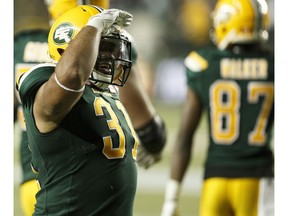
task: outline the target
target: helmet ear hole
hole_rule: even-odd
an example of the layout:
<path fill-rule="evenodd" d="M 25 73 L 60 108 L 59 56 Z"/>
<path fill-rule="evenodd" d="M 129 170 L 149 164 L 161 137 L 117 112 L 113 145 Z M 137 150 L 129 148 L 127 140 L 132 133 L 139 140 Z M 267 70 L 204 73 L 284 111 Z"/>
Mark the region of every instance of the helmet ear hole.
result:
<path fill-rule="evenodd" d="M 57 47 L 57 52 L 58 52 L 61 57 L 64 52 L 64 49 L 58 48 Z"/>

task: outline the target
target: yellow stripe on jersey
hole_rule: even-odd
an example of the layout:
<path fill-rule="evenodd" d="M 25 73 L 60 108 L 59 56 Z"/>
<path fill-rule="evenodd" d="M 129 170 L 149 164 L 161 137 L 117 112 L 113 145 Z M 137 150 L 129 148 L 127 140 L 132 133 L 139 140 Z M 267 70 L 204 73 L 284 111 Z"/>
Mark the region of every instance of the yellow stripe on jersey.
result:
<path fill-rule="evenodd" d="M 16 63 L 15 70 L 15 76 L 16 84 L 19 80 L 19 79 L 21 76 L 23 74 L 30 70 L 32 67 L 36 65 L 37 64 L 23 63 L 18 63 L 17 65 Z"/>
<path fill-rule="evenodd" d="M 21 86 L 21 85 L 27 76 L 35 69 L 41 67 L 47 66 L 51 66 L 56 67 L 56 64 L 54 63 L 43 63 L 36 65 L 32 67 L 27 71 L 22 71 L 24 72 L 20 75 L 21 76 L 17 78 L 16 83 L 16 89 L 19 90 Z"/>
<path fill-rule="evenodd" d="M 198 54 L 197 52 L 193 51 L 191 52 L 190 52 L 188 56 L 185 58 L 184 63 L 187 68 L 194 72 L 199 72 L 205 70 L 208 66 L 208 61 Z"/>

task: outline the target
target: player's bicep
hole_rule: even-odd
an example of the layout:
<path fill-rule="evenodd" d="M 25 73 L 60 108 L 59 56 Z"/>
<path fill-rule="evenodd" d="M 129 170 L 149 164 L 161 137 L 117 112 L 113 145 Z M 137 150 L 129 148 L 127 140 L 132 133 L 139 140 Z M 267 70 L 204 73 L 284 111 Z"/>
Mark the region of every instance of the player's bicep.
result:
<path fill-rule="evenodd" d="M 42 132 L 48 132 L 56 128 L 57 126 L 72 108 L 77 102 L 81 96 L 83 91 L 79 92 L 72 92 L 67 90 L 60 86 L 55 79 L 55 74 L 52 74 L 49 80 L 41 85 L 36 94 L 34 104 L 34 113 L 35 119 L 38 129 Z"/>

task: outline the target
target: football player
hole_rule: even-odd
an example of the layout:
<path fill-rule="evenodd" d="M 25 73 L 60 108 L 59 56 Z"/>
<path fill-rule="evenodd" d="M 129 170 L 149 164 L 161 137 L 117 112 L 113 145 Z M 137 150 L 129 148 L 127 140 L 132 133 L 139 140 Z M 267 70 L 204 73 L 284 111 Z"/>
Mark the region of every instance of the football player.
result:
<path fill-rule="evenodd" d="M 133 64 L 131 70 L 130 77 L 123 88 L 120 88 L 120 99 L 127 110 L 141 143 L 138 147 L 137 165 L 146 169 L 161 160 L 161 154 L 166 143 L 167 132 L 164 121 L 156 111 L 145 89 L 141 80 L 141 74 L 137 59 L 138 55 L 135 43 L 130 34 L 130 38 L 132 42 L 132 60 Z M 53 20 L 68 9 L 75 7 L 80 1 L 75 0 L 64 1 L 62 0 L 50 0 L 48 4 L 48 9 L 52 19 Z M 106 9 L 110 7 L 110 0 L 84 0 L 79 3 L 88 4 L 100 6 Z"/>
<path fill-rule="evenodd" d="M 204 178 L 201 196 L 199 216 L 234 216 L 238 215 L 249 216 L 263 215 L 268 216 L 274 215 L 274 158 L 270 143 L 271 139 L 274 120 L 274 53 L 267 45 L 269 17 L 267 3 L 263 0 L 218 0 L 212 13 L 214 34 L 212 38 L 216 46 L 201 49 L 197 51 L 192 51 L 185 59 L 188 90 L 186 99 L 183 105 L 183 110 L 178 134 L 175 143 L 171 163 L 170 178 L 167 183 L 164 202 L 161 215 L 166 216 L 178 215 L 179 211 L 178 205 L 181 192 L 181 185 L 190 161 L 194 135 L 199 123 L 203 109 L 208 113 L 209 137 L 209 145 L 205 163 Z"/>
<path fill-rule="evenodd" d="M 133 43 L 132 48 L 132 57 L 133 65 L 130 73 L 130 77 L 127 81 L 124 87 L 120 88 L 120 97 L 131 118 L 133 125 L 141 139 L 141 144 L 138 148 L 138 155 L 137 160 L 140 167 L 148 168 L 160 160 L 162 151 L 166 141 L 166 130 L 164 122 L 156 112 L 147 94 L 144 90 L 137 64 L 137 54 Z M 57 17 L 69 9 L 78 5 L 80 1 L 70 0 L 71 1 L 56 0 L 48 1 L 48 6 L 44 5 L 44 1 L 38 1 L 34 4 L 28 4 L 26 0 L 15 0 L 15 26 L 20 26 L 19 24 L 24 22 L 27 25 L 21 25 L 24 34 L 17 34 L 15 45 L 18 44 L 15 48 L 15 60 L 17 67 L 18 74 L 17 76 L 31 68 L 35 63 L 51 61 L 47 57 L 47 41 L 49 25 L 49 17 L 47 11 L 47 6 L 50 16 L 50 23 L 53 23 Z M 20 187 L 21 195 L 21 205 L 25 214 L 31 216 L 34 210 L 35 196 L 38 189 L 35 179 L 35 175 L 32 171 L 30 166 L 31 154 L 28 148 L 28 140 L 23 117 L 22 106 L 18 107 L 18 121 L 21 126 L 20 151 L 21 162 L 23 177 Z M 90 1 L 83 1 L 82 3 L 92 4 L 107 8 L 109 7 L 109 0 L 92 0 Z M 31 55 L 33 53 L 32 62 L 28 63 L 24 58 L 24 50 Z M 37 5 L 38 10 L 32 10 L 28 5 Z M 35 25 L 35 29 L 30 30 L 36 22 L 42 21 L 42 25 Z M 30 47 L 34 49 L 26 49 Z M 131 35 L 129 36 L 132 41 Z M 43 31 L 43 25 L 45 30 Z M 33 46 L 30 44 L 36 44 Z"/>
<path fill-rule="evenodd" d="M 20 76 L 17 86 L 23 109 L 29 143 L 32 154 L 31 166 L 36 174 L 39 190 L 37 194 L 34 215 L 132 215 L 137 181 L 136 155 L 138 139 L 125 109 L 119 99 L 116 86 L 122 87 L 128 78 L 132 64 L 131 59 L 131 44 L 128 37 L 121 31 L 122 27 L 129 26 L 132 20 L 132 15 L 127 12 L 115 9 L 104 10 L 96 6 L 81 5 L 67 11 L 57 18 L 50 29 L 48 39 L 49 56 L 55 63 L 39 64 Z"/>

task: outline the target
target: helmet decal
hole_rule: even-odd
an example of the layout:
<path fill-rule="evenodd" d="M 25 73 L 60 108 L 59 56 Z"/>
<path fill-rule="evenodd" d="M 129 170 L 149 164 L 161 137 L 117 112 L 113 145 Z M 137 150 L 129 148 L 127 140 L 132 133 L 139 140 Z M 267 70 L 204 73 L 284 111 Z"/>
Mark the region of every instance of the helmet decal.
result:
<path fill-rule="evenodd" d="M 91 16 L 97 15 L 97 14 L 101 13 L 101 8 L 88 5 L 80 5 L 66 11 L 57 18 L 53 23 L 50 29 L 48 37 L 48 49 L 49 55 L 51 59 L 57 62 L 59 61 L 63 53 L 66 49 L 70 42 L 79 32 L 86 24 Z"/>
<path fill-rule="evenodd" d="M 75 27 L 70 23 L 66 22 L 59 25 L 55 30 L 53 37 L 53 41 L 55 44 L 62 45 L 66 43 L 69 43 L 73 37 L 75 33 Z"/>
<path fill-rule="evenodd" d="M 212 13 L 213 24 L 213 28 L 211 32 L 212 40 L 216 44 L 218 48 L 222 50 L 232 44 L 241 43 L 261 42 L 268 39 L 268 29 L 269 19 L 268 6 L 265 0 L 218 0 Z"/>

